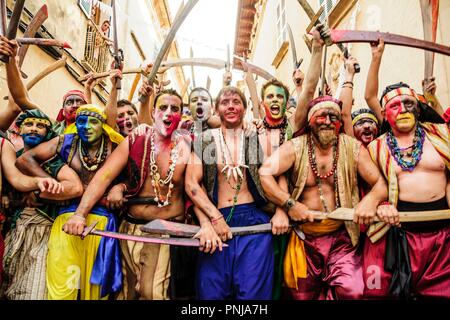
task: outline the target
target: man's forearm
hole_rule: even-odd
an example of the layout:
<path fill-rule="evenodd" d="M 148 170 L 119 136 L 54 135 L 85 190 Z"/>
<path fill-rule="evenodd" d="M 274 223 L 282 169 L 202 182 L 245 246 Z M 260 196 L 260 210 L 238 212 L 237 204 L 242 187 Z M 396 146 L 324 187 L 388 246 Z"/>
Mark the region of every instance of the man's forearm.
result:
<path fill-rule="evenodd" d="M 24 85 L 20 75 L 19 68 L 16 61 L 14 57 L 11 57 L 10 62 L 6 63 L 7 81 L 8 87 L 11 94 L 15 102 L 20 106 L 24 106 L 25 107 L 29 105 L 29 101 L 28 99 L 26 87 Z"/>
<path fill-rule="evenodd" d="M 283 190 L 284 188 L 280 187 L 279 183 L 275 179 L 273 176 L 265 175 L 261 175 L 260 178 L 263 189 L 268 200 L 273 203 L 279 207 L 283 207 L 285 203 L 291 196 L 287 191 Z"/>
<path fill-rule="evenodd" d="M 117 107 L 118 91 L 115 84 L 115 81 L 114 81 L 105 110 L 105 112 L 107 116 L 107 123 L 110 127 L 114 128 L 116 127 L 117 111 Z"/>
<path fill-rule="evenodd" d="M 377 95 L 378 94 L 379 80 L 378 76 L 381 63 L 381 57 L 373 57 L 370 65 L 367 77 L 365 92 L 365 99 L 368 105 L 375 113 L 381 124 L 383 118 L 380 107 Z"/>
<path fill-rule="evenodd" d="M 295 116 L 295 131 L 305 126 L 307 118 L 307 105 L 309 101 L 313 99 L 317 84 L 319 80 L 321 68 L 321 60 L 323 48 L 321 47 L 312 47 L 312 54 L 310 64 L 307 72 L 303 89 L 298 96 L 297 101 L 297 106 Z"/>
<path fill-rule="evenodd" d="M 34 159 L 33 155 L 28 153 L 29 152 L 26 152 L 20 156 L 16 161 L 16 167 L 22 172 L 31 176 L 45 178 L 51 177 L 49 174 L 44 171 L 38 162 Z"/>
<path fill-rule="evenodd" d="M 217 218 L 218 214 L 221 214 L 218 210 L 210 200 L 205 192 L 198 182 L 191 181 L 191 182 L 186 181 L 186 192 L 196 207 L 200 209 L 209 219 Z"/>

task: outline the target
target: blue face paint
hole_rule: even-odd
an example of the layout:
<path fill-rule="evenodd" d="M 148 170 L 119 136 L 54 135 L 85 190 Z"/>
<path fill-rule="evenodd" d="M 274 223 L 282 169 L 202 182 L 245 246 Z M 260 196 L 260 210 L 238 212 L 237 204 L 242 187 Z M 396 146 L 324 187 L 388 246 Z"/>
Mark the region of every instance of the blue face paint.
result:
<path fill-rule="evenodd" d="M 25 145 L 31 148 L 32 148 L 41 143 L 45 137 L 34 133 L 28 133 L 26 134 L 22 134 L 22 137 Z"/>
<path fill-rule="evenodd" d="M 80 115 L 82 116 L 77 116 L 76 120 L 76 124 L 78 135 L 82 141 L 82 142 L 87 143 L 91 143 L 95 141 L 101 137 L 103 131 L 102 129 L 102 125 L 101 121 L 94 117 L 89 116 L 85 115 Z"/>
<path fill-rule="evenodd" d="M 76 119 L 76 124 L 78 135 L 83 142 L 88 142 L 88 137 L 86 136 L 88 125 L 88 116 L 78 116 Z"/>

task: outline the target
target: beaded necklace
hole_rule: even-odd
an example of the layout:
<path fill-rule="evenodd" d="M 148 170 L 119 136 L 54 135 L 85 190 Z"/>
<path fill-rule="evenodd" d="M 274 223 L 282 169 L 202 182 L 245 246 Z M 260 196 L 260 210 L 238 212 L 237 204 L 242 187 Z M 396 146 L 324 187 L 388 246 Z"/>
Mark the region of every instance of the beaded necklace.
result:
<path fill-rule="evenodd" d="M 309 162 L 312 170 L 314 174 L 316 183 L 318 187 L 319 195 L 321 201 L 324 208 L 326 212 L 331 212 L 327 204 L 326 203 L 322 188 L 322 180 L 326 180 L 328 178 L 333 175 L 334 183 L 335 209 L 340 206 L 339 202 L 338 181 L 337 170 L 337 166 L 339 155 L 339 137 L 336 143 L 333 147 L 333 166 L 331 170 L 327 173 L 325 175 L 321 175 L 318 171 L 316 158 L 315 153 L 315 145 L 310 133 L 307 137 L 308 152 Z"/>
<path fill-rule="evenodd" d="M 230 221 L 233 215 L 238 198 L 238 195 L 241 189 L 244 177 L 243 172 L 244 168 L 248 168 L 248 166 L 244 164 L 244 133 L 242 130 L 241 137 L 241 148 L 238 159 L 237 164 L 234 164 L 232 158 L 230 150 L 223 135 L 222 128 L 219 128 L 219 142 L 222 154 L 225 161 L 225 166 L 221 171 L 230 187 L 235 190 L 235 194 L 233 198 L 233 204 L 232 208 L 230 212 L 226 218 L 226 222 Z M 231 177 L 235 180 L 236 184 L 232 185 L 230 181 Z"/>
<path fill-rule="evenodd" d="M 288 122 L 287 123 L 287 118 L 285 115 L 282 122 L 276 125 L 271 125 L 267 122 L 266 117 L 263 120 L 263 124 L 266 129 L 280 129 L 280 133 L 279 146 L 280 146 L 284 143 L 286 134 L 286 130 Z"/>
<path fill-rule="evenodd" d="M 105 145 L 105 140 L 103 134 L 100 147 L 97 151 L 94 157 L 92 159 L 88 151 L 84 146 L 81 140 L 82 139 L 79 139 L 78 144 L 78 154 L 83 167 L 87 170 L 89 171 L 93 171 L 97 170 L 99 166 L 106 158 L 108 150 L 107 145 Z"/>
<path fill-rule="evenodd" d="M 425 133 L 422 127 L 417 123 L 415 134 L 412 145 L 404 148 L 400 148 L 398 144 L 397 140 L 391 129 L 387 132 L 386 137 L 386 141 L 391 154 L 394 158 L 403 171 L 412 171 L 417 165 L 421 159 L 422 154 L 423 150 L 423 146 L 425 137 Z M 412 159 L 409 161 L 405 160 L 406 156 Z M 406 151 L 410 149 L 412 151 Z"/>
<path fill-rule="evenodd" d="M 155 148 L 154 129 L 151 132 L 151 141 L 150 164 L 150 171 L 152 179 L 151 181 L 155 194 L 154 200 L 159 208 L 164 207 L 170 204 L 169 200 L 172 194 L 172 190 L 174 186 L 172 180 L 179 155 L 179 147 L 178 138 L 175 139 L 175 143 L 172 141 L 170 145 L 170 154 L 169 167 L 165 179 L 162 179 L 158 171 L 158 167 L 156 163 L 155 156 Z M 168 190 L 165 199 L 161 193 L 161 187 L 166 186 L 164 185 L 168 185 Z"/>

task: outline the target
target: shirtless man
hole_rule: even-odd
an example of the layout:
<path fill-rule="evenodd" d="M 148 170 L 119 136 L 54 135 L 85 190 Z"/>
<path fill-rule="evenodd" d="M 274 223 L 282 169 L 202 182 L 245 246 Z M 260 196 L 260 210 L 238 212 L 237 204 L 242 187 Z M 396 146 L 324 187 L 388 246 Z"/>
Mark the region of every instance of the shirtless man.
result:
<path fill-rule="evenodd" d="M 356 140 L 340 133 L 341 121 L 340 106 L 341 102 L 329 96 L 313 99 L 308 106 L 308 132 L 285 143 L 266 160 L 260 170 L 262 185 L 268 199 L 277 205 L 284 208 L 292 220 L 307 222 L 291 234 L 284 264 L 284 278 L 290 294 L 295 299 L 357 299 L 362 296 L 363 288 L 360 256 L 356 251 L 359 234 L 359 227 L 351 222 L 345 222 L 346 232 L 343 221 L 325 220 L 313 223 L 313 215 L 307 210 L 313 210 L 329 212 L 338 207 L 355 208 L 356 212 L 376 212 L 377 205 L 387 197 L 387 188 L 384 180 L 371 160 L 367 150 Z M 374 189 L 358 204 L 359 199 L 356 178 L 359 173 Z M 289 180 L 294 189 L 287 192 L 277 185 L 276 178 L 291 169 Z"/>
<path fill-rule="evenodd" d="M 184 215 L 184 175 L 186 166 L 190 153 L 190 145 L 183 136 L 179 136 L 175 131 L 181 118 L 182 107 L 182 99 L 176 91 L 169 89 L 160 92 L 155 98 L 155 104 L 153 110 L 154 124 L 152 128 L 148 127 L 144 135 L 138 136 L 135 131 L 125 139 L 110 156 L 104 165 L 93 178 L 86 191 L 77 209 L 76 214 L 83 217 L 87 215 L 92 207 L 102 196 L 107 188 L 125 167 L 130 180 L 126 182 L 127 196 L 146 197 L 155 198 L 152 204 L 130 206 L 119 231 L 135 235 L 141 235 L 140 226 L 156 218 L 162 219 L 183 221 Z M 123 259 L 124 287 L 118 299 L 167 299 L 170 273 L 170 263 L 169 246 L 165 245 L 132 243 L 124 241 L 121 244 Z M 86 225 L 85 221 L 81 219 L 67 228 L 70 234 L 80 235 Z"/>
<path fill-rule="evenodd" d="M 432 123 L 441 118 L 428 106 L 420 102 L 417 93 L 405 83 L 399 83 L 386 87 L 379 101 L 376 95 L 378 90 L 378 72 L 384 45 L 381 40 L 379 45 L 371 46 L 374 54 L 372 63 L 375 67 L 369 71 L 368 86 L 372 89 L 366 92 L 366 99 L 373 109 L 378 111 L 384 119 L 384 126 L 387 132 L 378 138 L 369 145 L 369 152 L 387 181 L 389 186 L 389 202 L 379 208 L 378 215 L 385 223 L 378 223 L 370 226 L 367 234 L 371 241 L 366 241 L 364 252 L 364 272 L 365 288 L 364 293 L 367 298 L 396 298 L 429 297 L 450 298 L 450 264 L 443 262 L 450 260 L 449 243 L 450 227 L 449 220 L 425 222 L 402 223 L 400 227 L 398 211 L 423 211 L 448 209 L 450 202 L 450 133 L 446 124 Z"/>
<path fill-rule="evenodd" d="M 95 206 L 86 218 L 74 214 L 78 201 L 74 201 L 69 205 L 61 208 L 58 215 L 53 224 L 49 242 L 47 277 L 48 299 L 77 299 L 78 291 L 78 281 L 80 281 L 80 299 L 96 299 L 105 298 L 109 294 L 118 291 L 121 287 L 121 273 L 118 241 L 111 239 L 100 239 L 93 237 L 84 240 L 64 233 L 72 225 L 80 221 L 87 223 L 98 221 L 97 229 L 103 230 L 116 231 L 116 217 L 103 206 Z M 39 164 L 46 161 L 57 154 L 78 174 L 85 189 L 96 172 L 104 164 L 105 160 L 118 143 L 124 140 L 122 136 L 106 124 L 106 114 L 100 109 L 92 105 L 85 105 L 78 108 L 76 114 L 76 122 L 66 129 L 67 133 L 42 144 L 24 153 L 17 161 L 16 165 L 25 172 L 31 172 L 37 175 L 42 174 L 42 169 Z M 105 262 L 106 256 L 102 255 L 97 258 L 97 251 L 103 252 L 112 258 L 109 263 Z M 80 278 L 74 277 L 72 272 L 77 272 Z M 72 268 L 80 268 L 78 272 Z"/>
<path fill-rule="evenodd" d="M 200 223 L 201 229 L 197 235 L 204 250 L 198 258 L 197 275 L 197 295 L 199 299 L 271 299 L 273 284 L 273 243 L 271 234 L 264 234 L 232 237 L 230 227 L 250 225 L 269 222 L 270 216 L 260 210 L 266 203 L 259 181 L 258 169 L 262 161 L 262 154 L 256 134 L 244 137 L 243 120 L 247 105 L 245 97 L 240 90 L 234 87 L 225 87 L 220 91 L 216 100 L 216 109 L 221 120 L 221 128 L 206 131 L 195 142 L 195 146 L 186 173 L 186 192 L 197 207 L 196 213 Z M 222 241 L 228 241 L 229 247 L 222 251 Z M 221 251 L 211 255 L 207 252 L 214 253 L 217 247 Z M 257 266 L 252 262 L 258 261 Z"/>

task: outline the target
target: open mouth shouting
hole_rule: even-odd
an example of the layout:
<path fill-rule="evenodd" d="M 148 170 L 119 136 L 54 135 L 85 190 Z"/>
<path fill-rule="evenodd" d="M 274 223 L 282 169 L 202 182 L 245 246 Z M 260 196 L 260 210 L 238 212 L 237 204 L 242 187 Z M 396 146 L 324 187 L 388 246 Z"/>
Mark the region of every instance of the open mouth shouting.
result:
<path fill-rule="evenodd" d="M 203 118 L 204 114 L 205 116 L 204 109 L 202 107 L 198 107 L 196 110 L 197 117 L 199 118 Z"/>
<path fill-rule="evenodd" d="M 272 114 L 273 115 L 279 115 L 281 111 L 281 110 L 280 106 L 276 104 L 272 104 L 270 107 L 270 111 Z"/>
<path fill-rule="evenodd" d="M 170 119 L 167 119 L 163 120 L 164 127 L 167 129 L 170 129 L 172 125 L 173 121 Z"/>

